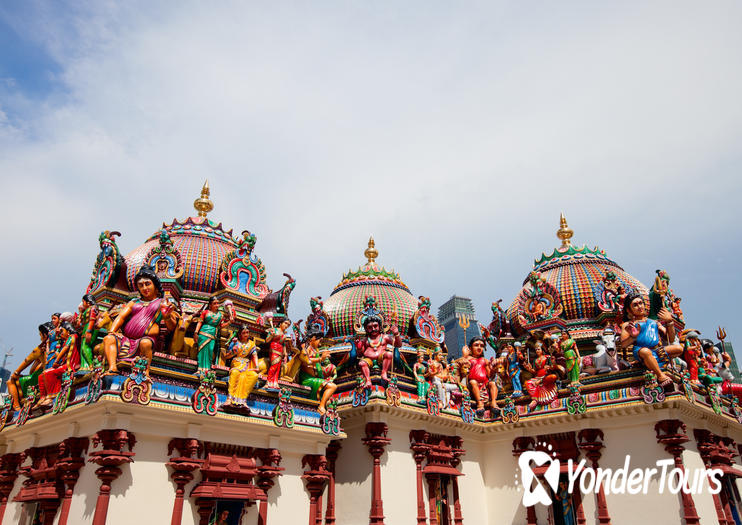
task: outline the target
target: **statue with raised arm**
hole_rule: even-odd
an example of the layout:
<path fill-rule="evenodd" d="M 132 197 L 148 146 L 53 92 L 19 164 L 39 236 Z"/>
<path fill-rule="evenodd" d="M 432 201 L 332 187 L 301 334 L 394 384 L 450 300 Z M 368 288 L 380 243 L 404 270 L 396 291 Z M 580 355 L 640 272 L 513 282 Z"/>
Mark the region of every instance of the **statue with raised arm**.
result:
<path fill-rule="evenodd" d="M 12 399 L 14 410 L 20 410 L 22 402 L 28 393 L 28 389 L 33 386 L 37 386 L 41 373 L 45 370 L 46 359 L 49 343 L 49 335 L 53 328 L 51 323 L 40 324 L 38 328 L 40 339 L 39 345 L 35 348 L 29 354 L 13 373 L 10 377 L 7 383 L 7 387 Z M 27 367 L 31 367 L 28 375 L 22 376 L 21 374 Z"/>
<path fill-rule="evenodd" d="M 388 350 L 388 346 L 393 346 L 396 350 L 402 346 L 402 339 L 398 328 L 395 324 L 391 328 L 391 335 L 382 334 L 382 318 L 376 315 L 367 315 L 363 321 L 365 336 L 357 338 L 355 343 L 359 356 L 358 364 L 365 379 L 364 387 L 368 388 L 372 386 L 370 375 L 370 367 L 376 364 L 380 364 L 382 369 L 381 376 L 383 380 L 388 381 L 388 373 L 393 360 L 393 353 Z"/>

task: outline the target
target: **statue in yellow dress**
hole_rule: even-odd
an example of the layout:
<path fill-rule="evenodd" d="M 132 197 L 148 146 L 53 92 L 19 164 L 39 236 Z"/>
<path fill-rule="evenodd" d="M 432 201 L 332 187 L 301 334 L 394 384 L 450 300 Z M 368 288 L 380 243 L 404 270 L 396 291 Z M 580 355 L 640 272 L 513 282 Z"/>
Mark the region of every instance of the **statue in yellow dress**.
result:
<path fill-rule="evenodd" d="M 246 325 L 242 325 L 224 353 L 225 361 L 231 360 L 228 384 L 228 398 L 226 406 L 247 408 L 246 400 L 254 388 L 258 379 L 259 369 L 259 364 L 256 344 L 250 337 L 250 333 Z"/>

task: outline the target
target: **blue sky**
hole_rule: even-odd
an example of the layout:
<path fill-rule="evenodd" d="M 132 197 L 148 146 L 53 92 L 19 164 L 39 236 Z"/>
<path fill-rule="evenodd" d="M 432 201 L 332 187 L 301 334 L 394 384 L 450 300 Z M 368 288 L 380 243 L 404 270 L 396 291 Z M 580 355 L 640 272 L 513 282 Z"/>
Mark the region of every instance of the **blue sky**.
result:
<path fill-rule="evenodd" d="M 248 228 L 258 236 L 256 252 L 267 265 L 269 284 L 278 288 L 286 271 L 298 279 L 290 310 L 292 318 L 306 317 L 309 296 L 327 297 L 343 272 L 364 262 L 362 253 L 370 233 L 376 238 L 380 263 L 398 270 L 415 295 L 430 295 L 434 309 L 454 293 L 471 297 L 483 321 L 489 321 L 489 304 L 498 298 L 510 303 L 537 256 L 556 247 L 559 211 L 565 211 L 577 244 L 598 245 L 629 272 L 648 285 L 658 267 L 668 270 L 689 322 L 708 336 L 721 324 L 734 342 L 742 331 L 738 315 L 742 138 L 741 6 L 735 2 L 680 2 L 601 4 L 593 2 L 475 2 L 465 5 L 436 2 L 204 3 L 33 2 L 0 7 L 0 169 L 6 223 L 0 234 L 5 251 L 1 259 L 0 350 L 14 347 L 14 364 L 37 343 L 36 326 L 53 311 L 74 309 L 88 281 L 101 229 L 121 230 L 120 247 L 127 254 L 166 221 L 188 216 L 204 179 L 209 178 L 216 208 L 210 216 L 238 232 Z"/>

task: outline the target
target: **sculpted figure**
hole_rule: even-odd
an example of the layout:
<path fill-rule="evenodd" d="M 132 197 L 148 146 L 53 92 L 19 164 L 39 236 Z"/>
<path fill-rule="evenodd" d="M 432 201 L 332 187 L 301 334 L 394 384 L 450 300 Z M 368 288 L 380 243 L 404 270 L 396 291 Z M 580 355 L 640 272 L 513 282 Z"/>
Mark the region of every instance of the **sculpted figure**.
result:
<path fill-rule="evenodd" d="M 149 375 L 152 355 L 159 331 L 159 323 L 164 318 L 165 322 L 170 330 L 174 329 L 177 321 L 172 306 L 162 299 L 163 293 L 160 281 L 152 267 L 143 266 L 133 280 L 139 293 L 139 297 L 127 303 L 113 322 L 110 329 L 103 342 L 108 368 L 107 374 L 114 374 L 118 372 L 117 364 L 120 359 L 131 359 L 138 354 L 147 359 L 146 375 Z"/>
<path fill-rule="evenodd" d="M 443 352 L 438 346 L 433 355 L 433 360 L 429 363 L 426 375 L 432 382 L 436 392 L 440 409 L 448 408 L 450 404 L 450 392 L 458 389 L 457 385 L 448 382 L 449 372 L 446 364 L 443 360 Z"/>
<path fill-rule="evenodd" d="M 417 353 L 417 359 L 413 367 L 413 374 L 416 382 L 417 390 L 418 402 L 424 403 L 427 396 L 429 385 L 425 377 L 427 369 L 424 360 L 425 354 L 423 349 L 419 349 Z"/>
<path fill-rule="evenodd" d="M 395 349 L 402 346 L 402 338 L 396 325 L 391 326 L 391 331 L 392 335 L 384 335 L 381 330 L 382 328 L 382 319 L 376 315 L 369 315 L 364 319 L 363 324 L 365 333 L 365 337 L 356 339 L 356 347 L 360 355 L 358 364 L 365 379 L 364 387 L 370 388 L 372 384 L 370 377 L 370 367 L 375 364 L 381 364 L 382 368 L 381 376 L 386 382 L 388 379 L 388 371 L 391 366 L 393 358 L 393 353 L 387 349 L 387 345 L 392 345 Z"/>
<path fill-rule="evenodd" d="M 520 342 L 516 342 L 511 345 L 506 345 L 507 355 L 507 375 L 510 380 L 513 392 L 512 395 L 513 398 L 521 397 L 523 395 L 521 381 L 521 363 L 525 360 L 521 351 L 522 345 Z"/>
<path fill-rule="evenodd" d="M 468 376 L 468 383 L 474 399 L 477 405 L 477 412 L 484 412 L 484 402 L 482 394 L 482 389 L 487 389 L 489 396 L 489 405 L 493 411 L 497 411 L 496 399 L 498 394 L 498 390 L 495 381 L 490 379 L 492 372 L 489 360 L 484 356 L 485 342 L 484 338 L 477 336 L 471 339 L 468 345 L 471 353 L 469 360 L 471 367 Z"/>
<path fill-rule="evenodd" d="M 567 372 L 567 376 L 570 382 L 579 382 L 581 358 L 576 343 L 571 337 L 568 331 L 564 330 L 559 335 L 559 347 L 565 359 L 565 367 Z"/>
<path fill-rule="evenodd" d="M 284 357 L 284 352 L 290 350 L 292 344 L 292 340 L 288 333 L 291 322 L 289 319 L 284 319 L 278 327 L 273 327 L 268 330 L 268 334 L 266 340 L 269 344 L 270 349 L 269 366 L 266 376 L 267 378 L 266 388 L 273 389 L 278 389 L 278 382 L 281 371 L 281 367 Z"/>
<path fill-rule="evenodd" d="M 206 309 L 201 314 L 195 332 L 195 339 L 198 351 L 197 355 L 198 367 L 199 372 L 203 372 L 209 370 L 214 364 L 215 356 L 218 352 L 219 333 L 221 329 L 228 325 L 231 321 L 231 316 L 225 317 L 220 310 L 220 303 L 217 297 L 212 296 L 209 300 Z"/>
<path fill-rule="evenodd" d="M 241 325 L 235 337 L 229 344 L 224 356 L 225 361 L 231 359 L 228 386 L 228 397 L 227 404 L 246 408 L 246 400 L 254 388 L 258 379 L 259 369 L 257 350 L 255 343 L 250 337 L 250 333 L 247 325 Z"/>
<path fill-rule="evenodd" d="M 700 334 L 697 330 L 687 329 L 682 332 L 679 339 L 683 347 L 682 357 L 686 364 L 691 381 L 695 383 L 699 383 L 699 371 L 700 361 L 703 356 L 703 350 L 699 338 Z"/>
<path fill-rule="evenodd" d="M 337 388 L 335 383 L 336 371 L 329 358 L 329 352 L 319 353 L 319 347 L 322 336 L 321 330 L 311 327 L 306 336 L 307 340 L 300 356 L 301 366 L 299 377 L 300 384 L 311 387 L 312 396 L 320 400 L 318 409 L 321 415 L 326 413 L 326 404 Z"/>
<path fill-rule="evenodd" d="M 675 341 L 675 330 L 671 313 L 665 308 L 661 308 L 658 312 L 658 321 L 648 318 L 645 304 L 643 299 L 639 294 L 631 293 L 625 298 L 624 307 L 624 322 L 621 327 L 621 338 L 620 343 L 622 347 L 628 347 L 633 345 L 633 354 L 635 358 L 643 363 L 655 376 L 661 387 L 668 385 L 673 381 L 662 371 L 662 367 L 670 363 L 673 358 L 679 356 L 684 348 L 679 344 L 662 345 L 661 335 L 666 336 L 668 341 Z"/>
<path fill-rule="evenodd" d="M 99 312 L 94 296 L 91 294 L 85 294 L 82 298 L 80 324 L 81 339 L 80 344 L 81 370 L 88 370 L 92 369 L 93 363 L 93 350 L 98 334 L 97 320 Z"/>
<path fill-rule="evenodd" d="M 556 364 L 553 356 L 545 354 L 541 341 L 536 341 L 534 345 L 536 356 L 532 367 L 529 366 L 530 370 L 534 375 L 534 377 L 525 382 L 525 386 L 532 399 L 529 408 L 534 408 L 538 405 L 544 405 L 550 403 L 557 395 L 558 391 L 556 384 L 558 377 L 559 366 Z"/>
<path fill-rule="evenodd" d="M 46 323 L 38 326 L 41 341 L 38 346 L 34 348 L 9 378 L 7 386 L 13 402 L 13 409 L 20 410 L 22 401 L 31 386 L 37 386 L 39 377 L 44 370 L 49 342 L 49 335 L 52 331 L 52 327 L 51 323 Z M 21 376 L 21 373 L 30 366 L 29 375 Z"/>
<path fill-rule="evenodd" d="M 40 398 L 37 404 L 42 406 L 49 404 L 53 401 L 53 397 L 61 388 L 61 379 L 64 372 L 68 370 L 73 372 L 79 368 L 80 359 L 79 352 L 79 337 L 71 323 L 67 322 L 61 322 L 58 334 L 59 340 L 63 343 L 53 361 L 48 361 L 48 365 L 44 372 L 39 376 L 39 384 Z"/>

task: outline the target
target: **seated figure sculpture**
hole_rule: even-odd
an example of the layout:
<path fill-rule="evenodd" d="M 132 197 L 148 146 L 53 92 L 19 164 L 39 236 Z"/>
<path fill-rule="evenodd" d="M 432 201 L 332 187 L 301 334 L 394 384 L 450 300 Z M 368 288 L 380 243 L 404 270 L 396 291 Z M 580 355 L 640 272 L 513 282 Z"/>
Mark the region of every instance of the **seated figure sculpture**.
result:
<path fill-rule="evenodd" d="M 484 355 L 484 351 L 486 344 L 484 338 L 477 336 L 469 340 L 469 347 L 471 354 L 469 358 L 471 366 L 468 376 L 468 383 L 474 399 L 477 405 L 477 412 L 481 415 L 484 411 L 484 401 L 482 393 L 482 389 L 486 389 L 489 394 L 489 404 L 493 414 L 499 412 L 496 402 L 498 390 L 495 380 L 491 379 L 492 373 L 490 361 Z"/>
<path fill-rule="evenodd" d="M 246 401 L 256 384 L 259 373 L 259 364 L 256 344 L 250 337 L 250 332 L 246 324 L 239 328 L 235 338 L 231 340 L 224 355 L 225 361 L 231 360 L 228 384 L 228 397 L 226 405 L 242 408 L 247 408 Z"/>
<path fill-rule="evenodd" d="M 22 401 L 27 394 L 30 387 L 38 385 L 38 380 L 45 367 L 47 353 L 49 345 L 49 335 L 53 328 L 50 322 L 38 326 L 41 341 L 38 346 L 32 350 L 10 377 L 7 383 L 7 387 L 12 399 L 14 410 L 20 410 Z M 21 376 L 21 372 L 30 366 L 29 375 Z"/>
<path fill-rule="evenodd" d="M 79 347 L 79 337 L 71 323 L 65 321 L 60 324 L 57 336 L 61 343 L 61 347 L 55 357 L 47 359 L 47 365 L 45 370 L 39 377 L 38 381 L 40 394 L 40 398 L 37 404 L 41 406 L 47 405 L 52 403 L 54 395 L 58 393 L 61 388 L 61 379 L 65 371 L 75 372 L 79 367 L 80 362 Z"/>
<path fill-rule="evenodd" d="M 620 345 L 625 348 L 633 345 L 633 354 L 635 359 L 642 362 L 655 376 L 660 385 L 664 387 L 672 383 L 672 379 L 662 371 L 662 367 L 670 363 L 672 359 L 680 355 L 683 351 L 683 346 L 679 344 L 673 344 L 675 337 L 675 330 L 671 313 L 665 308 L 660 308 L 657 315 L 659 322 L 648 318 L 646 306 L 643 297 L 636 293 L 630 293 L 625 298 L 623 311 L 624 321 L 621 327 Z M 671 344 L 663 345 L 661 339 L 663 334 Z"/>
<path fill-rule="evenodd" d="M 125 359 L 131 359 L 138 355 L 147 359 L 147 367 L 145 373 L 149 377 L 152 355 L 159 332 L 159 323 L 163 319 L 171 331 L 175 328 L 177 320 L 174 310 L 168 302 L 163 300 L 163 292 L 161 283 L 153 268 L 145 265 L 139 271 L 135 277 L 134 281 L 140 296 L 126 304 L 112 324 L 109 332 L 104 339 L 104 351 L 108 366 L 107 374 L 118 374 L 118 361 Z"/>
<path fill-rule="evenodd" d="M 397 326 L 393 325 L 391 328 L 391 335 L 386 335 L 382 333 L 382 319 L 376 315 L 368 315 L 363 322 L 365 337 L 361 337 L 357 338 L 355 343 L 357 350 L 360 354 L 358 364 L 365 379 L 364 387 L 369 389 L 372 385 L 370 377 L 370 367 L 376 364 L 381 364 L 382 369 L 381 376 L 383 380 L 388 381 L 388 372 L 391 366 L 393 359 L 393 353 L 387 349 L 387 345 L 391 345 L 396 349 L 402 347 L 402 339 Z"/>
<path fill-rule="evenodd" d="M 99 330 L 97 326 L 97 319 L 99 313 L 95 298 L 90 294 L 85 294 L 82 298 L 80 309 L 80 332 L 81 330 L 80 344 L 81 370 L 88 370 L 92 369 L 93 363 L 93 351 Z"/>
<path fill-rule="evenodd" d="M 334 382 L 336 375 L 335 367 L 329 360 L 329 352 L 320 353 L 319 347 L 322 336 L 321 330 L 312 327 L 306 334 L 306 342 L 300 355 L 301 365 L 299 373 L 299 384 L 310 387 L 312 396 L 320 400 L 318 410 L 321 415 L 326 414 L 326 404 L 338 387 Z"/>

